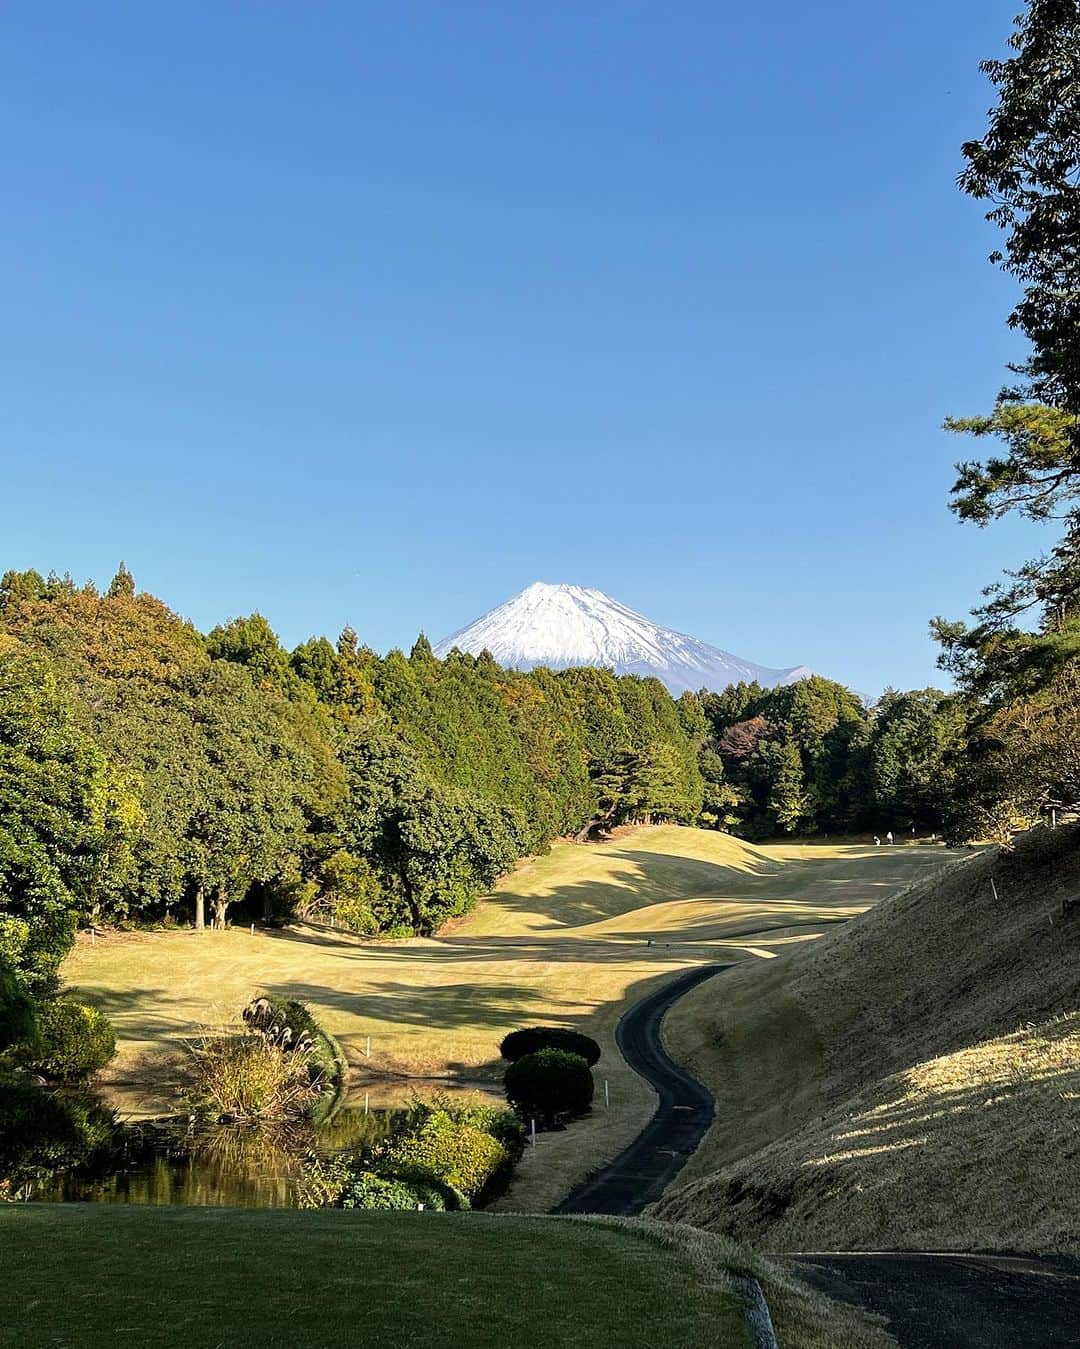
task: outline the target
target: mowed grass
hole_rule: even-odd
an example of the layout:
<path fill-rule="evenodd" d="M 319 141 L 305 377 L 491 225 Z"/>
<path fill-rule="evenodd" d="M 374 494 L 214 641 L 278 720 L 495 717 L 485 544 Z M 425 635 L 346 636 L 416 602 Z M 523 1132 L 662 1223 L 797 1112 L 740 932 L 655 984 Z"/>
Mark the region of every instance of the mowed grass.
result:
<path fill-rule="evenodd" d="M 663 1032 L 671 1050 L 711 1085 L 719 1102 L 716 1123 L 656 1213 L 779 1250 L 892 1247 L 1015 1250 L 1080 1253 L 1080 1154 L 1077 1119 L 1080 1106 L 1080 999 L 1075 971 L 1079 921 L 1061 922 L 1061 899 L 1080 892 L 1080 830 L 1034 831 L 1010 855 L 988 850 L 915 885 L 843 929 L 766 966 L 738 968 L 686 996 L 670 1013 Z"/>
<path fill-rule="evenodd" d="M 827 1301 L 746 1250 L 705 1234 L 649 1222 L 431 1213 L 417 1214 L 30 1204 L 0 1207 L 0 1346 L 22 1349 L 106 1349 L 123 1342 L 144 1349 L 295 1349 L 366 1345 L 398 1349 L 502 1349 L 523 1344 L 559 1349 L 604 1343 L 630 1349 L 748 1349 L 746 1273 L 756 1275 L 764 1285 L 781 1342 L 790 1349 L 887 1349 L 895 1343 L 872 1317 Z"/>
<path fill-rule="evenodd" d="M 676 1250 L 622 1230 L 580 1223 L 449 1214 L 359 1214 L 334 1211 L 163 1209 L 117 1206 L 33 1205 L 0 1211 L 4 1277 L 0 1282 L 0 1344 L 25 1349 L 112 1349 L 118 1342 L 150 1349 L 319 1345 L 323 1349 L 364 1345 L 502 1349 L 514 1345 L 573 1346 L 613 1342 L 628 1349 L 686 1346 L 750 1347 L 740 1303 L 732 1293 L 701 1287 L 689 1262 Z"/>
<path fill-rule="evenodd" d="M 258 989 L 304 1000 L 343 1046 L 352 1066 L 354 1092 L 369 1091 L 372 1105 L 398 1099 L 418 1077 L 497 1082 L 498 1043 L 514 1026 L 556 1022 L 595 1035 L 604 1050 L 595 1074 L 609 1082 L 611 1103 L 565 1133 L 548 1135 L 528 1157 L 505 1204 L 537 1212 L 548 1207 L 579 1179 L 625 1146 L 653 1112 L 655 1095 L 624 1063 L 614 1046 L 614 1027 L 625 1008 L 681 969 L 703 962 L 759 962 L 816 937 L 943 862 L 943 849 L 822 844 L 755 847 L 719 833 L 672 827 L 641 828 L 599 845 L 562 844 L 519 868 L 469 917 L 439 938 L 368 942 L 312 925 L 271 932 L 241 928 L 197 934 L 189 930 L 105 935 L 93 946 L 82 939 L 64 968 L 67 983 L 110 1015 L 120 1035 L 120 1055 L 108 1078 L 115 1103 L 130 1113 L 160 1113 L 176 1103 L 184 1040 L 202 1024 L 234 1021 L 240 1008 Z"/>

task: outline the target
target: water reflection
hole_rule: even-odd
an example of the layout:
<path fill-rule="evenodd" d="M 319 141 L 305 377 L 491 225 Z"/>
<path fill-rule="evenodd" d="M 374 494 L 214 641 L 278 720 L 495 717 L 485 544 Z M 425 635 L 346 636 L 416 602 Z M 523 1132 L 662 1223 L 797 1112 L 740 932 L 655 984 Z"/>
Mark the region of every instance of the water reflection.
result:
<path fill-rule="evenodd" d="M 109 1173 L 93 1176 L 65 1173 L 37 1187 L 32 1197 L 39 1200 L 167 1205 L 192 1205 L 266 1208 L 295 1207 L 305 1154 L 313 1150 L 325 1155 L 375 1144 L 390 1132 L 397 1111 L 344 1110 L 322 1125 L 301 1124 L 273 1127 L 220 1126 L 194 1133 L 173 1121 L 154 1121 L 121 1127 Z"/>

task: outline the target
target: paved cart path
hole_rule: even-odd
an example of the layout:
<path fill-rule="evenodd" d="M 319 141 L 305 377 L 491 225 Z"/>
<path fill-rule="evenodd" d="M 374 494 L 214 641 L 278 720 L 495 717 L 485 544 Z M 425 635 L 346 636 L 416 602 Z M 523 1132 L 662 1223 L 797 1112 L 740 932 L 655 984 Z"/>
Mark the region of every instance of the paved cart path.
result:
<path fill-rule="evenodd" d="M 616 1043 L 627 1062 L 656 1089 L 660 1100 L 652 1120 L 631 1144 L 608 1165 L 580 1185 L 552 1211 L 559 1213 L 593 1213 L 634 1215 L 659 1198 L 698 1145 L 714 1118 L 714 1101 L 708 1089 L 666 1054 L 659 1033 L 664 1014 L 683 993 L 729 966 L 712 964 L 687 971 L 630 1008 L 617 1024 Z"/>

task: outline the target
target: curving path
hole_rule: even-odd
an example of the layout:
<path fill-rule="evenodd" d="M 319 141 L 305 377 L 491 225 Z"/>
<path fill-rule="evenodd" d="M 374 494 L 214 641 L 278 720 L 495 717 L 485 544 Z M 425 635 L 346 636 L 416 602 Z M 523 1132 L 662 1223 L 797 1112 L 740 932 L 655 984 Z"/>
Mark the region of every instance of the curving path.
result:
<path fill-rule="evenodd" d="M 634 1216 L 659 1197 L 699 1144 L 715 1115 L 714 1099 L 706 1087 L 666 1055 L 659 1032 L 664 1014 L 686 991 L 730 966 L 723 964 L 710 964 L 685 972 L 633 1006 L 621 1018 L 616 1029 L 617 1046 L 629 1065 L 655 1088 L 660 1100 L 652 1120 L 630 1145 L 611 1162 L 577 1188 L 551 1211 L 561 1214 L 582 1213 Z"/>
<path fill-rule="evenodd" d="M 886 1252 L 781 1253 L 772 1257 L 823 1293 L 883 1315 L 902 1349 L 1076 1349 L 1080 1344 L 1080 1260 L 966 1253 Z M 662 1045 L 660 1031 L 663 1015 L 684 992 L 730 966 L 708 965 L 683 973 L 635 1005 L 622 1016 L 616 1031 L 617 1044 L 627 1062 L 658 1091 L 659 1105 L 650 1123 L 620 1155 L 577 1188 L 552 1212 L 634 1215 L 659 1198 L 697 1146 L 715 1116 L 714 1100 L 706 1087 L 669 1058 Z"/>

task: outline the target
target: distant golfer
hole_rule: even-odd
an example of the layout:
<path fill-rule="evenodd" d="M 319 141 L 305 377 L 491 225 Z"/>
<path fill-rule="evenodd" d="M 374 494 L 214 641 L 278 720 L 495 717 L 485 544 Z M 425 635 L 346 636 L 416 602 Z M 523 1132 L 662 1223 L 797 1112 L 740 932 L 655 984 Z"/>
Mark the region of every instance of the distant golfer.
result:
<path fill-rule="evenodd" d="M 887 844 L 892 845 L 894 841 L 893 832 L 891 830 L 887 832 L 886 839 Z"/>

